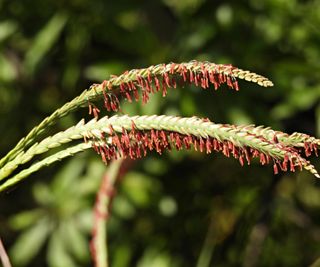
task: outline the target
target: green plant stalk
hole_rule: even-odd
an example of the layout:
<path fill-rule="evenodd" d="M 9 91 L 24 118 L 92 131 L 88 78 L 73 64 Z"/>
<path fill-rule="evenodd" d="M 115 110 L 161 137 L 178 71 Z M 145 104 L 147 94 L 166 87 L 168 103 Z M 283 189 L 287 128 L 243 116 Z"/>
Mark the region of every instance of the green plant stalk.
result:
<path fill-rule="evenodd" d="M 69 114 L 69 113 L 78 109 L 82 106 L 85 105 L 87 101 L 92 101 L 97 98 L 92 89 L 89 91 L 85 90 L 83 93 L 57 110 L 48 117 L 43 120 L 39 125 L 32 129 L 26 137 L 22 138 L 14 148 L 4 157 L 0 161 L 0 168 L 9 161 L 16 157 L 20 153 L 30 145 L 34 143 L 36 139 L 46 132 L 49 127 L 55 124 L 58 119 L 63 117 Z"/>
<path fill-rule="evenodd" d="M 119 172 L 123 159 L 119 159 L 111 162 L 106 173 L 103 178 L 99 191 L 97 195 L 97 199 L 95 204 L 94 231 L 93 229 L 94 235 L 91 244 L 93 252 L 93 258 L 95 262 L 95 267 L 108 267 L 108 259 L 107 236 L 107 223 L 109 216 L 109 209 L 112 196 L 110 190 L 112 191 L 115 183 L 119 174 Z"/>
<path fill-rule="evenodd" d="M 50 149 L 60 146 L 63 144 L 68 143 L 73 140 L 82 139 L 84 135 L 84 131 L 83 130 L 82 125 L 84 125 L 84 120 L 82 120 L 76 125 L 71 127 L 65 131 L 57 133 L 53 136 L 48 137 L 43 140 L 39 143 L 36 143 L 32 146 L 25 152 L 19 154 L 12 160 L 3 166 L 0 170 L 0 181 L 9 175 L 20 165 L 25 163 L 29 161 L 36 155 L 46 152 Z M 88 129 L 92 129 L 89 127 L 94 127 L 93 120 L 87 124 Z"/>
<path fill-rule="evenodd" d="M 214 241 L 214 219 L 212 215 L 211 217 L 207 233 L 205 238 L 204 243 L 201 249 L 199 257 L 197 263 L 196 267 L 206 267 L 210 266 L 210 262 L 213 255 L 215 245 L 216 245 Z"/>
<path fill-rule="evenodd" d="M 85 150 L 91 148 L 92 144 L 93 143 L 90 142 L 86 143 L 81 143 L 77 145 L 73 146 L 47 157 L 46 158 L 35 163 L 28 168 L 25 169 L 20 172 L 4 182 L 4 183 L 0 185 L 0 193 L 5 191 L 14 186 L 23 180 L 31 174 L 39 170 L 44 167 L 46 167 L 50 165 L 55 162 L 60 161 L 65 158 L 72 156 Z"/>
<path fill-rule="evenodd" d="M 0 167 L 1 167 L 35 142 L 39 136 L 45 133 L 48 128 L 57 122 L 58 119 L 65 116 L 71 112 L 76 110 L 84 106 L 88 106 L 89 102 L 94 102 L 103 97 L 104 90 L 107 88 L 111 90 L 117 89 L 121 83 L 125 83 L 136 82 L 138 77 L 146 78 L 160 76 L 169 71 L 175 72 L 183 65 L 188 70 L 198 73 L 202 73 L 202 66 L 206 66 L 207 70 L 217 71 L 228 76 L 233 75 L 233 77 L 254 82 L 265 87 L 273 85 L 271 81 L 260 75 L 236 68 L 230 69 L 230 66 L 216 64 L 207 62 L 201 63 L 203 62 L 190 61 L 192 62 L 178 64 L 174 63 L 166 64 L 161 64 L 142 69 L 134 69 L 117 77 L 114 77 L 102 84 L 95 84 L 91 86 L 89 90 L 85 90 L 78 96 L 58 109 L 48 117 L 43 120 L 40 124 L 32 129 L 27 136 L 21 139 L 15 147 L 0 160 Z"/>

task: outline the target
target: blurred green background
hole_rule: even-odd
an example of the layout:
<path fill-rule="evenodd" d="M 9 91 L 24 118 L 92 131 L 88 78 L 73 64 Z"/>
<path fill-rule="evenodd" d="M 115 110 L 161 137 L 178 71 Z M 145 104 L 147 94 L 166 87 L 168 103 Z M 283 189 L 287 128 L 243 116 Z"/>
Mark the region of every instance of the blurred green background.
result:
<path fill-rule="evenodd" d="M 300 131 L 320 137 L 320 1 L 276 0 L 257 1 L 164 0 L 160 1 L 140 0 L 94 1 L 76 0 L 0 0 L 0 154 L 4 155 L 39 122 L 57 108 L 80 93 L 92 83 L 101 81 L 126 70 L 172 61 L 206 60 L 218 63 L 226 63 L 267 76 L 275 83 L 275 87 L 266 89 L 241 81 L 239 93 L 223 88 L 217 92 L 188 87 L 173 91 L 165 99 L 155 94 L 148 105 L 124 105 L 124 112 L 130 114 L 175 114 L 204 117 L 223 123 L 267 125 L 286 132 Z M 131 163 L 130 168 L 119 184 L 112 208 L 112 215 L 109 225 L 110 267 L 136 266 L 140 267 L 277 266 L 319 266 L 316 261 L 320 254 L 320 182 L 306 172 L 273 174 L 271 166 L 264 167 L 256 163 L 242 168 L 237 160 L 225 158 L 219 154 L 206 155 L 193 152 L 176 152 L 163 155 L 150 154 L 147 158 Z M 0 196 L 0 235 L 7 247 L 14 266 L 42 266 L 59 267 L 92 266 L 88 245 L 92 223 L 92 209 L 97 189 L 106 168 L 92 150 L 38 172 L 14 190 Z M 88 116 L 86 108 L 65 118 L 52 131 L 62 130 Z M 320 170 L 319 160 L 311 158 L 312 163 Z"/>

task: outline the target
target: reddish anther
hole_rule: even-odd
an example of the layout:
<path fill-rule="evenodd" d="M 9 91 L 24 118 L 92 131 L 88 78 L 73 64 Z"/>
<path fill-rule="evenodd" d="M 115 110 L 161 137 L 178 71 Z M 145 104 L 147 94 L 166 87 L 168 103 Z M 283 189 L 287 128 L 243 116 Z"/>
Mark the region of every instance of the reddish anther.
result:
<path fill-rule="evenodd" d="M 160 85 L 159 79 L 156 77 L 154 77 L 154 81 L 156 89 L 156 91 L 160 91 L 161 88 Z"/>
<path fill-rule="evenodd" d="M 316 156 L 318 157 L 318 146 L 315 144 L 313 144 L 311 145 Z"/>
<path fill-rule="evenodd" d="M 210 82 L 214 85 L 214 89 L 217 90 L 219 88 L 219 84 L 216 79 L 215 77 L 215 73 L 214 71 L 210 71 L 209 74 L 209 78 Z"/>
<path fill-rule="evenodd" d="M 170 69 L 170 73 L 173 74 L 174 74 L 175 70 L 175 65 L 176 67 L 175 63 L 171 63 Z"/>
<path fill-rule="evenodd" d="M 203 152 L 205 149 L 205 142 L 204 142 L 202 137 L 200 137 L 199 140 L 199 148 L 200 152 Z"/>
<path fill-rule="evenodd" d="M 181 150 L 182 148 L 182 143 L 180 137 L 180 136 L 177 132 L 175 135 L 175 140 L 174 138 L 175 142 L 175 145 L 177 149 L 177 150 Z"/>
<path fill-rule="evenodd" d="M 232 151 L 232 153 L 235 159 L 236 157 L 236 160 L 239 156 L 238 148 L 234 145 Z"/>
<path fill-rule="evenodd" d="M 164 98 L 167 94 L 167 89 L 166 84 L 164 78 L 162 81 L 162 95 Z"/>
<path fill-rule="evenodd" d="M 239 91 L 238 81 L 234 78 L 233 84 L 233 88 L 237 91 Z"/>
<path fill-rule="evenodd" d="M 194 150 L 197 151 L 198 151 L 198 147 L 199 143 L 198 145 L 198 140 L 194 138 L 193 141 Z"/>
<path fill-rule="evenodd" d="M 194 81 L 194 74 L 192 70 L 189 70 L 189 79 L 190 83 L 193 83 Z"/>
<path fill-rule="evenodd" d="M 208 88 L 206 86 L 206 82 L 204 78 L 201 78 L 201 87 L 204 89 Z"/>
<path fill-rule="evenodd" d="M 147 79 L 149 84 L 153 83 L 152 82 L 152 78 L 150 70 L 148 68 L 147 75 Z"/>
<path fill-rule="evenodd" d="M 280 167 L 282 171 L 287 171 L 287 169 L 288 159 L 286 155 L 285 158 L 282 163 L 281 165 L 280 163 Z"/>
<path fill-rule="evenodd" d="M 111 106 L 108 98 L 107 96 L 104 100 L 104 104 L 105 108 L 109 111 L 111 110 Z"/>
<path fill-rule="evenodd" d="M 124 83 L 120 83 L 119 88 L 120 86 L 120 92 L 122 93 L 126 92 L 126 85 Z"/>
<path fill-rule="evenodd" d="M 180 71 L 180 75 L 183 77 L 183 81 L 186 82 L 187 80 L 187 72 L 186 68 L 182 68 L 181 73 Z"/>
<path fill-rule="evenodd" d="M 251 149 L 252 155 L 252 157 L 257 158 L 255 157 L 260 157 L 260 155 L 259 151 L 255 150 L 256 149 Z"/>
<path fill-rule="evenodd" d="M 273 166 L 274 174 L 278 174 L 279 173 L 278 169 L 277 162 L 274 162 Z"/>
<path fill-rule="evenodd" d="M 223 154 L 228 157 L 230 156 L 228 145 L 227 143 L 223 143 Z"/>
<path fill-rule="evenodd" d="M 206 140 L 206 153 L 208 154 L 212 152 L 212 143 L 209 138 L 207 139 Z"/>
<path fill-rule="evenodd" d="M 95 105 L 93 108 L 93 114 L 96 119 L 98 119 L 100 111 Z"/>
<path fill-rule="evenodd" d="M 147 91 L 145 90 L 143 90 L 142 93 L 142 103 L 145 104 L 147 103 L 149 99 L 149 95 Z"/>
<path fill-rule="evenodd" d="M 175 89 L 176 89 L 177 85 L 176 81 L 174 77 L 172 77 L 170 82 L 172 87 Z"/>
<path fill-rule="evenodd" d="M 118 136 L 119 135 L 114 135 L 112 138 L 112 144 L 116 146 L 119 151 L 123 150 L 122 147 L 122 145 Z"/>
<path fill-rule="evenodd" d="M 128 134 L 125 128 L 122 128 L 121 142 L 123 143 L 125 147 L 129 147 L 130 145 L 130 139 Z"/>
<path fill-rule="evenodd" d="M 140 75 L 137 75 L 137 79 L 139 86 L 140 84 L 141 89 L 144 89 L 145 88 L 144 84 L 143 79 Z"/>
<path fill-rule="evenodd" d="M 195 85 L 198 86 L 199 84 L 200 79 L 200 75 L 199 74 L 195 74 L 194 81 Z"/>
<path fill-rule="evenodd" d="M 186 137 L 183 137 L 182 143 L 183 142 L 185 148 L 189 150 L 191 148 L 188 136 L 184 136 Z"/>
<path fill-rule="evenodd" d="M 130 94 L 128 93 L 130 92 L 125 92 L 126 99 L 127 99 L 129 103 L 132 103 L 132 99 Z"/>
<path fill-rule="evenodd" d="M 145 84 L 145 88 L 148 93 L 149 93 L 153 92 L 152 87 L 151 87 L 149 82 L 145 79 L 144 80 Z"/>
<path fill-rule="evenodd" d="M 292 157 L 289 158 L 290 164 L 290 171 L 295 172 L 295 165 L 293 161 Z"/>
<path fill-rule="evenodd" d="M 266 158 L 264 153 L 260 153 L 260 163 L 263 165 L 267 164 L 266 163 Z"/>
<path fill-rule="evenodd" d="M 304 143 L 305 153 L 307 157 L 311 155 L 311 153 L 310 144 L 307 142 Z"/>
<path fill-rule="evenodd" d="M 134 97 L 137 103 L 139 100 L 139 95 L 138 91 L 134 86 L 133 93 Z"/>
<path fill-rule="evenodd" d="M 233 89 L 233 84 L 230 77 L 228 75 L 227 78 L 227 85 L 231 88 Z"/>
<path fill-rule="evenodd" d="M 166 71 L 163 75 L 163 78 L 167 87 L 170 88 L 171 87 L 170 83 L 170 79 L 168 74 Z"/>
<path fill-rule="evenodd" d="M 243 148 L 243 151 L 245 155 L 248 165 L 250 165 L 251 159 L 250 161 L 250 156 L 247 148 Z"/>
<path fill-rule="evenodd" d="M 239 158 L 240 165 L 243 166 L 244 166 L 244 159 L 242 154 Z"/>

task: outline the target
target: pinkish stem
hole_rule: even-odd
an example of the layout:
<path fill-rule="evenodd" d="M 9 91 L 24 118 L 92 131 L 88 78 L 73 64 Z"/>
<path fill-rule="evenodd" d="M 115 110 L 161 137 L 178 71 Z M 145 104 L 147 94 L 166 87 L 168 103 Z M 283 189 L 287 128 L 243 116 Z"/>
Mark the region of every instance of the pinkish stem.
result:
<path fill-rule="evenodd" d="M 94 207 L 94 223 L 93 227 L 91 245 L 90 243 L 92 257 L 95 265 L 95 267 L 108 267 L 107 237 L 107 222 L 109 215 L 109 209 L 112 198 L 114 194 L 114 185 L 116 181 L 119 176 L 120 168 L 124 160 L 122 159 L 112 161 L 108 167 L 108 169 L 103 178 L 101 185 L 97 194 L 96 201 Z"/>
<path fill-rule="evenodd" d="M 0 237 L 0 257 L 3 267 L 10 267 L 12 266 L 10 262 L 9 258 L 7 254 L 1 239 Z"/>

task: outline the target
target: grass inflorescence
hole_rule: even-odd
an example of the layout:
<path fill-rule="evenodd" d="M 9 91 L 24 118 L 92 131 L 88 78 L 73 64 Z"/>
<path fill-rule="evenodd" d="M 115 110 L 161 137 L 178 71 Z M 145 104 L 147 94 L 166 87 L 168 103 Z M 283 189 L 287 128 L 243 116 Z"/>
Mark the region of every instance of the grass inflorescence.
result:
<path fill-rule="evenodd" d="M 264 87 L 274 86 L 272 82 L 263 76 L 228 65 L 205 62 L 191 61 L 186 63 L 177 63 L 161 64 L 140 69 L 133 69 L 118 76 L 113 76 L 99 84 L 95 84 L 46 118 L 18 143 L 16 147 L 0 160 L 0 192 L 22 180 L 33 172 L 58 160 L 73 155 L 91 147 L 100 155 L 105 163 L 113 159 L 128 157 L 135 159 L 145 156 L 148 151 L 155 151 L 161 154 L 174 148 L 178 150 L 192 149 L 209 154 L 214 151 L 222 152 L 227 157 L 232 156 L 238 160 L 242 166 L 246 161 L 249 165 L 252 159 L 257 157 L 262 165 L 272 163 L 275 172 L 300 169 L 305 168 L 319 178 L 319 176 L 313 165 L 302 156 L 302 151 L 307 157 L 314 153 L 315 155 L 320 144 L 320 140 L 302 133 L 287 134 L 264 127 L 251 125 L 241 126 L 213 123 L 208 120 L 196 118 L 185 118 L 166 116 L 105 116 L 99 119 L 100 111 L 96 102 L 101 100 L 108 113 L 121 111 L 121 101 L 124 99 L 131 103 L 135 100 L 147 104 L 151 94 L 159 92 L 164 98 L 171 88 L 184 87 L 191 84 L 206 90 L 210 88 L 216 90 L 223 84 L 237 92 L 239 88 L 237 78 L 252 82 Z M 95 117 L 87 123 L 83 120 L 66 130 L 49 137 L 43 138 L 49 126 L 55 123 L 58 119 L 84 106 L 89 107 L 89 114 Z M 32 160 L 36 156 L 44 153 L 54 148 L 58 148 L 62 150 L 18 172 L 17 167 Z M 60 148 L 63 143 L 69 146 Z"/>

